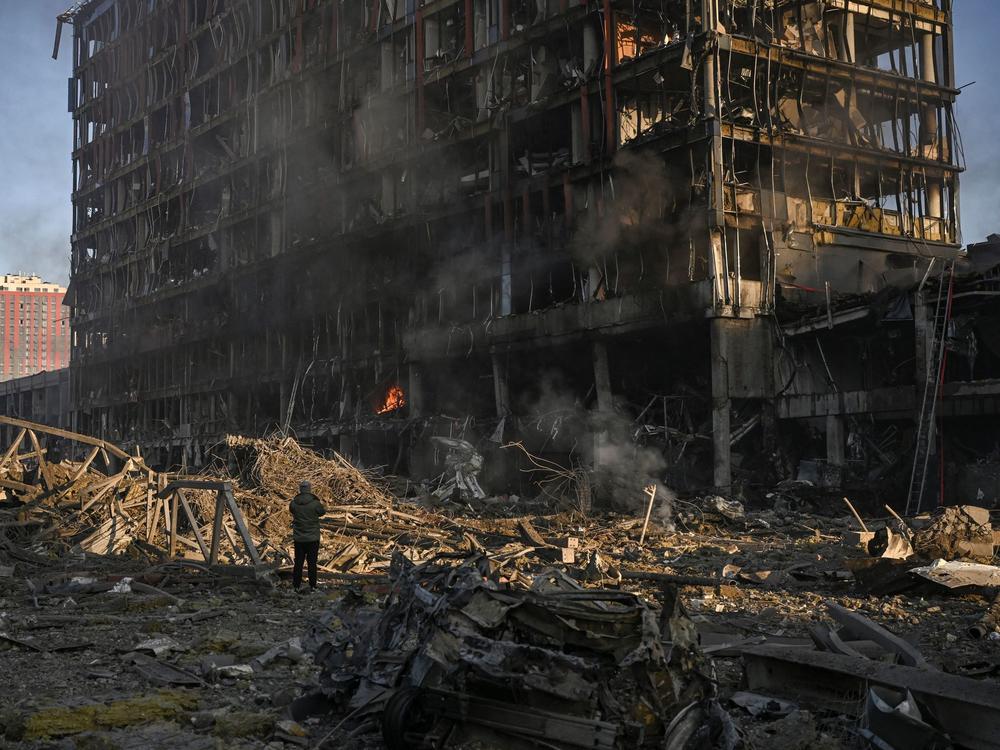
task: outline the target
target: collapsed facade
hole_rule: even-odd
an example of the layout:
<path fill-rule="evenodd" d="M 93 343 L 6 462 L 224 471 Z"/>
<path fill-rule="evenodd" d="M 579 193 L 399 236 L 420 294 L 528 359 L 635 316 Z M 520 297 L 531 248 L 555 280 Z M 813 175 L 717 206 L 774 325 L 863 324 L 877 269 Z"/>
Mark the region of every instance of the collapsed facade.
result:
<path fill-rule="evenodd" d="M 639 444 L 652 448 L 672 485 L 723 487 L 764 473 L 783 479 L 813 465 L 817 481 L 834 483 L 894 473 L 908 480 L 913 444 L 931 454 L 938 439 L 921 395 L 937 395 L 944 329 L 935 321 L 954 295 L 952 260 L 959 256 L 957 136 L 950 0 L 356 0 L 90 0 L 60 18 L 73 24 L 74 218 L 72 271 L 73 343 L 71 382 L 75 429 L 117 442 L 142 444 L 152 462 L 197 465 L 225 433 L 287 429 L 372 464 L 421 475 L 435 457 L 425 438 L 440 435 L 481 443 L 523 440 L 534 451 L 601 465 Z"/>

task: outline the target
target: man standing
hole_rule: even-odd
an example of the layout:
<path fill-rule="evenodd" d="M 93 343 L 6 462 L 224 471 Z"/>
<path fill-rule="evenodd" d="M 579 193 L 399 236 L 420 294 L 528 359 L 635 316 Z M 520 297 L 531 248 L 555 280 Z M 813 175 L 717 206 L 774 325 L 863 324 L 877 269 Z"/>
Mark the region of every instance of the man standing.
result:
<path fill-rule="evenodd" d="M 315 591 L 317 584 L 317 564 L 321 533 L 319 518 L 325 514 L 326 510 L 319 500 L 311 491 L 311 482 L 301 481 L 299 487 L 299 492 L 290 503 L 294 545 L 293 588 L 299 592 L 302 580 L 303 563 L 308 560 L 308 573 L 310 589 Z"/>

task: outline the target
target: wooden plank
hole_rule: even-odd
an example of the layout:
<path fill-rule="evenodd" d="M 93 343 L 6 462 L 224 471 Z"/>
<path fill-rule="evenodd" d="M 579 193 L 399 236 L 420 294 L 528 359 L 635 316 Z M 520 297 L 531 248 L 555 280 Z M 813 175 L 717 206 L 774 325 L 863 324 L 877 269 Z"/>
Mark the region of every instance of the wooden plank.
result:
<path fill-rule="evenodd" d="M 20 463 L 26 460 L 38 458 L 39 453 L 33 450 L 27 453 L 17 454 L 14 458 L 14 462 Z M 47 454 L 47 449 L 42 449 L 41 454 L 43 456 Z"/>
<path fill-rule="evenodd" d="M 90 497 L 86 502 L 82 504 L 79 513 L 83 513 L 95 504 L 107 494 L 115 489 L 115 484 L 107 484 L 101 488 L 100 488 L 98 492 Z"/>
<path fill-rule="evenodd" d="M 32 445 L 37 456 L 39 473 L 46 490 L 51 490 L 53 486 L 52 480 L 48 468 L 48 463 L 45 458 L 36 434 L 30 428 L 27 432 L 29 440 Z"/>
<path fill-rule="evenodd" d="M 0 423 L 15 427 L 28 429 L 63 438 L 86 445 L 97 445 L 124 461 L 129 458 L 128 454 L 116 446 L 106 441 L 61 429 L 0 415 Z"/>
<path fill-rule="evenodd" d="M 206 563 L 210 556 L 210 551 L 207 547 L 199 526 L 189 502 L 182 490 L 178 489 L 177 494 L 179 497 L 186 516 L 191 526 L 199 548 Z"/>
<path fill-rule="evenodd" d="M 11 444 L 5 452 L 2 459 L 0 459 L 0 468 L 3 468 L 13 455 L 18 451 L 23 440 L 26 434 L 26 428 L 21 428 L 16 439 Z"/>
<path fill-rule="evenodd" d="M 173 557 L 176 548 L 177 538 L 178 500 L 176 493 L 164 499 L 165 507 L 165 516 L 170 516 L 167 525 L 169 533 L 167 547 L 168 557 Z"/>
<path fill-rule="evenodd" d="M 220 492 L 224 490 L 228 482 L 216 481 L 187 480 L 180 479 L 173 480 L 157 493 L 159 496 L 164 497 L 177 489 L 185 489 L 206 490 Z"/>
<path fill-rule="evenodd" d="M 11 479 L 0 478 L 0 486 L 24 492 L 30 492 L 35 490 L 36 488 Z"/>
<path fill-rule="evenodd" d="M 124 473 L 114 475 L 103 481 L 90 486 L 88 490 L 93 493 L 89 499 L 85 500 L 81 497 L 81 505 L 80 512 L 84 512 L 90 507 L 111 488 L 117 486 L 124 478 Z"/>
<path fill-rule="evenodd" d="M 232 529 L 228 523 L 223 523 L 223 530 L 228 540 L 235 555 L 239 555 L 239 549 L 240 545 Z"/>
<path fill-rule="evenodd" d="M 69 478 L 66 483 L 52 490 L 52 494 L 57 502 L 67 495 L 73 488 L 78 480 L 82 477 L 89 467 L 94 457 L 99 449 L 95 447 L 91 450 L 90 454 L 83 464 L 79 467 L 72 477 Z M 83 498 L 81 495 L 81 508 L 82 510 Z"/>
<path fill-rule="evenodd" d="M 1000 736 L 1000 683 L 988 680 L 978 680 L 933 670 L 804 649 L 762 645 L 743 649 L 747 686 L 752 690 L 853 715 L 863 708 L 869 687 L 877 684 L 899 690 L 910 690 L 921 704 L 926 706 L 940 725 L 958 745 L 979 750 L 996 747 L 996 738 Z"/>
<path fill-rule="evenodd" d="M 152 488 L 151 475 L 148 480 L 144 500 L 144 525 L 147 541 L 149 541 L 150 529 L 152 521 L 152 515 L 154 499 L 154 493 Z"/>
<path fill-rule="evenodd" d="M 178 544 L 185 546 L 191 549 L 200 551 L 201 548 L 199 544 L 183 535 L 177 534 L 177 540 Z"/>
<path fill-rule="evenodd" d="M 100 449 L 95 445 L 89 452 L 84 462 L 80 466 L 71 478 L 69 483 L 72 484 L 78 481 L 86 472 L 96 457 Z"/>
<path fill-rule="evenodd" d="M 211 565 L 217 564 L 222 527 L 223 515 L 225 508 L 225 500 L 221 491 L 216 494 L 216 505 L 214 518 L 213 522 L 209 563 Z"/>
<path fill-rule="evenodd" d="M 147 522 L 147 537 L 146 542 L 150 544 L 159 526 L 161 509 L 163 505 L 163 498 L 156 498 L 153 507 L 150 521 Z"/>
<path fill-rule="evenodd" d="M 151 543 L 159 524 L 159 516 L 163 501 L 154 491 L 152 487 L 152 480 L 147 486 L 147 498 L 150 504 L 146 525 L 147 533 L 147 542 Z M 161 474 L 156 477 L 157 486 L 161 489 L 166 483 L 166 479 L 165 475 Z M 149 476 L 152 477 L 152 471 Z"/>
<path fill-rule="evenodd" d="M 226 481 L 225 488 L 222 493 L 233 517 L 240 535 L 246 547 L 247 552 L 255 565 L 261 565 L 261 559 L 247 528 L 244 517 L 236 503 L 232 490 L 231 484 Z"/>

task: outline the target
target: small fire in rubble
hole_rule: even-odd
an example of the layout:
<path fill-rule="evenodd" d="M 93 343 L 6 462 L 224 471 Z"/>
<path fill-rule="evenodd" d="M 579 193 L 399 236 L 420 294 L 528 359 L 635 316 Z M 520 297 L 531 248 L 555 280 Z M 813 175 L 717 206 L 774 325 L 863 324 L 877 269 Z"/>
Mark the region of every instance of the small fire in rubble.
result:
<path fill-rule="evenodd" d="M 393 385 L 388 391 L 385 399 L 381 407 L 376 410 L 376 414 L 385 414 L 393 412 L 405 406 L 406 404 L 406 398 L 403 389 L 397 385 Z"/>

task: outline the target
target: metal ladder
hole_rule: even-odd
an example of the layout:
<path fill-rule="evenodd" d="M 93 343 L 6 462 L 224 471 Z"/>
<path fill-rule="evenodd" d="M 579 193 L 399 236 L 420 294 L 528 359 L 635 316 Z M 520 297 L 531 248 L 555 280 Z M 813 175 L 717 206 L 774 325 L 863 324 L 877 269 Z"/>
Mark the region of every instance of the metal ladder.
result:
<path fill-rule="evenodd" d="M 936 432 L 935 425 L 936 410 L 944 377 L 947 331 L 952 309 L 955 263 L 951 261 L 942 265 L 938 286 L 938 296 L 933 325 L 933 336 L 931 340 L 932 356 L 928 363 L 917 431 L 913 463 L 905 513 L 919 513 L 926 486 L 929 460 Z"/>

